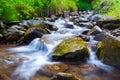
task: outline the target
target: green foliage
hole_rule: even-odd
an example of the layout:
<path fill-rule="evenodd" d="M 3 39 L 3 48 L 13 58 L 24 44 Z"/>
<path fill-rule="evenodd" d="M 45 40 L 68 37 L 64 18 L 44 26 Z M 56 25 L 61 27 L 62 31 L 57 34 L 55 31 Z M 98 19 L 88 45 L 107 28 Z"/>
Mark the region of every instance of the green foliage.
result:
<path fill-rule="evenodd" d="M 120 0 L 96 0 L 93 2 L 94 8 L 95 10 L 99 10 L 99 13 L 104 13 L 108 16 L 114 16 L 118 18 L 120 18 L 120 10 L 119 12 L 120 8 Z"/>
<path fill-rule="evenodd" d="M 76 0 L 76 1 L 78 5 L 78 9 L 81 10 L 91 10 L 93 5 L 91 4 L 92 2 L 92 0 Z"/>
<path fill-rule="evenodd" d="M 77 10 L 76 2 L 73 0 L 0 0 L 0 19 L 10 21 L 10 20 L 14 21 L 24 19 L 31 19 L 35 17 L 44 16 L 54 14 L 58 14 L 58 13 L 63 11 L 64 10 Z"/>
<path fill-rule="evenodd" d="M 25 19 L 31 19 L 42 16 L 49 16 L 53 14 L 58 14 L 68 10 L 70 11 L 81 10 L 89 10 L 93 9 L 98 11 L 99 9 L 99 13 L 107 13 L 108 16 L 112 16 L 114 15 L 118 18 L 120 18 L 120 7 L 119 3 L 120 5 L 120 0 L 0 0 L 0 18 L 1 20 L 12 21 L 20 20 Z"/>

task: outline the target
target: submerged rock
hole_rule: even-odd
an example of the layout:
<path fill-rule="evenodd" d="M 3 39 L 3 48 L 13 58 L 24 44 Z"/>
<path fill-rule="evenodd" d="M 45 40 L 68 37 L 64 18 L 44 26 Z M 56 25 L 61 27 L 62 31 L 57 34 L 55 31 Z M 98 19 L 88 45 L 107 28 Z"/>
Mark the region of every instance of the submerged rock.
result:
<path fill-rule="evenodd" d="M 0 73 L 0 80 L 11 80 L 5 73 L 1 72 Z"/>
<path fill-rule="evenodd" d="M 42 69 L 43 74 L 48 75 L 46 76 L 51 76 L 55 75 L 60 72 L 63 72 L 69 69 L 69 68 L 66 64 L 60 63 L 58 64 L 52 64 L 44 65 Z"/>
<path fill-rule="evenodd" d="M 72 58 L 72 59 L 76 59 L 85 60 L 85 57 L 86 59 L 89 55 L 89 52 L 84 42 L 81 38 L 71 38 L 73 39 L 69 39 L 62 42 L 57 46 L 53 54 L 51 55 L 54 57 L 59 57 L 57 58 L 63 57 L 67 59 Z"/>
<path fill-rule="evenodd" d="M 57 74 L 57 75 L 50 79 L 51 80 L 83 80 L 79 78 L 75 75 L 70 73 L 63 73 L 61 72 Z"/>

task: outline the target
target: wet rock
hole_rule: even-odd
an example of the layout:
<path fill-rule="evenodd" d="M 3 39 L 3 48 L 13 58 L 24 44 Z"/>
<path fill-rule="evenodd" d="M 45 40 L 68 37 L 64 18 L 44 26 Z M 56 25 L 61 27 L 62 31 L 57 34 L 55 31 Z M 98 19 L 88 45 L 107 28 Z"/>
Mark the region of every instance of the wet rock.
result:
<path fill-rule="evenodd" d="M 117 37 L 120 36 L 120 28 L 116 29 L 111 32 L 112 35 Z"/>
<path fill-rule="evenodd" d="M 115 25 L 119 25 L 120 21 L 119 19 L 117 19 L 111 18 L 113 19 L 109 19 L 98 21 L 96 23 L 98 26 L 103 27 L 103 25 L 109 24 Z M 110 26 L 111 26 L 112 25 L 110 25 Z"/>
<path fill-rule="evenodd" d="M 97 46 L 97 50 L 96 54 L 99 59 L 100 59 L 104 58 L 105 52 L 104 54 L 105 48 L 105 43 L 103 42 L 99 42 Z"/>
<path fill-rule="evenodd" d="M 98 45 L 98 54 L 99 56 L 98 57 L 104 60 L 103 61 L 103 62 L 109 65 L 115 66 L 119 68 L 120 68 L 120 52 L 119 54 L 120 50 L 120 41 L 118 40 L 114 37 L 109 34 L 106 34 L 104 39 L 101 41 L 103 42 Z"/>
<path fill-rule="evenodd" d="M 21 22 L 19 21 L 8 21 L 10 22 L 5 22 L 5 24 L 9 26 L 17 25 Z"/>
<path fill-rule="evenodd" d="M 61 72 L 57 74 L 57 75 L 50 79 L 51 80 L 83 80 L 79 78 L 73 74 L 69 73 L 63 73 Z"/>
<path fill-rule="evenodd" d="M 69 15 L 72 16 L 79 16 L 78 12 L 76 11 L 72 12 L 71 11 Z"/>
<path fill-rule="evenodd" d="M 94 35 L 99 34 L 103 31 L 102 30 L 100 27 L 96 26 L 94 26 L 88 33 L 88 35 Z"/>
<path fill-rule="evenodd" d="M 89 20 L 88 19 L 83 17 L 79 17 L 79 22 L 88 22 Z"/>
<path fill-rule="evenodd" d="M 93 24 L 89 22 L 81 22 L 77 24 L 82 27 L 86 27 L 90 29 L 93 28 Z"/>
<path fill-rule="evenodd" d="M 0 34 L 0 38 L 4 37 L 2 36 L 4 35 Z"/>
<path fill-rule="evenodd" d="M 102 27 L 105 29 L 112 30 L 120 27 L 120 24 L 108 23 L 107 24 L 103 24 Z"/>
<path fill-rule="evenodd" d="M 95 65 L 83 64 L 85 65 L 81 65 L 79 66 L 80 70 L 80 73 L 85 75 L 86 73 L 86 75 L 92 73 L 90 72 L 94 71 L 98 69 Z"/>
<path fill-rule="evenodd" d="M 39 19 L 31 20 L 24 20 L 20 23 L 23 23 L 21 24 L 28 27 L 29 29 L 31 26 L 31 25 L 35 26 L 41 24 L 42 24 L 43 21 L 40 17 Z"/>
<path fill-rule="evenodd" d="M 86 34 L 90 31 L 88 30 L 82 32 L 83 35 L 88 35 Z"/>
<path fill-rule="evenodd" d="M 51 18 L 47 17 L 46 17 L 44 18 L 46 22 L 47 21 L 53 22 L 56 21 Z"/>
<path fill-rule="evenodd" d="M 97 14 L 95 15 L 94 15 L 89 19 L 94 22 L 104 20 L 104 16 Z"/>
<path fill-rule="evenodd" d="M 63 14 L 64 19 L 65 18 L 69 17 L 69 11 L 64 11 Z"/>
<path fill-rule="evenodd" d="M 51 22 L 53 22 L 58 19 L 57 16 L 53 15 L 51 15 L 51 19 L 54 21 Z"/>
<path fill-rule="evenodd" d="M 50 32 L 42 25 L 37 25 L 33 27 L 28 29 L 28 31 L 27 29 L 25 33 L 24 34 L 24 38 L 21 38 L 19 41 L 19 42 L 24 41 L 22 42 L 28 44 L 30 42 L 35 38 L 40 38 L 45 34 L 50 34 Z"/>
<path fill-rule="evenodd" d="M 0 73 L 0 80 L 11 80 L 5 73 L 1 72 Z"/>
<path fill-rule="evenodd" d="M 75 59 L 84 60 L 89 56 L 89 52 L 84 42 L 81 38 L 71 38 L 73 39 L 69 39 L 62 42 L 55 48 L 55 50 L 52 55 L 54 59 L 55 58 L 57 57 L 58 59 L 62 57 L 66 59 L 72 59 L 77 60 Z"/>
<path fill-rule="evenodd" d="M 120 62 L 119 64 L 120 60 L 120 52 L 119 54 L 120 50 L 120 41 L 118 41 L 113 38 L 110 38 L 112 39 L 108 39 L 111 41 L 106 41 L 106 45 L 105 43 L 106 46 L 104 46 L 108 48 L 106 49 L 107 51 L 103 54 L 105 54 L 104 59 L 103 58 L 104 63 L 115 66 L 119 68 L 120 68 Z"/>
<path fill-rule="evenodd" d="M 54 25 L 51 23 L 45 21 L 44 23 L 47 29 L 54 31 L 58 30 L 58 28 Z"/>
<path fill-rule="evenodd" d="M 66 28 L 74 29 L 72 28 L 74 28 L 73 23 L 68 22 L 65 24 Z"/>
<path fill-rule="evenodd" d="M 90 41 L 90 37 L 89 36 L 81 35 L 79 36 L 77 36 L 83 39 L 85 41 Z"/>
<path fill-rule="evenodd" d="M 60 72 L 63 72 L 69 69 L 69 68 L 66 64 L 60 63 L 58 64 L 52 64 L 44 65 L 42 69 L 43 74 L 48 75 L 46 76 L 51 76 L 55 75 Z"/>
<path fill-rule="evenodd" d="M 104 40 L 107 36 L 105 32 L 101 32 L 103 33 L 97 34 L 95 35 L 94 40 L 100 41 Z"/>
<path fill-rule="evenodd" d="M 23 33 L 15 31 L 11 32 L 9 32 L 5 35 L 5 39 L 4 42 L 11 42 L 9 43 L 17 42 L 23 35 Z"/>

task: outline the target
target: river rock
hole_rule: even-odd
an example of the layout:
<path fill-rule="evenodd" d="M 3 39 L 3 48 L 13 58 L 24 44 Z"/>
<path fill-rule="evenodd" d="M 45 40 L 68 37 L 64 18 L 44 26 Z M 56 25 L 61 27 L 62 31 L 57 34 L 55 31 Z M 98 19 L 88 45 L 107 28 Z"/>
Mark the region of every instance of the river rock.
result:
<path fill-rule="evenodd" d="M 103 59 L 103 62 L 109 65 L 115 66 L 119 68 L 120 68 L 120 40 L 118 40 L 114 37 L 109 34 L 105 34 L 105 36 L 101 43 L 98 44 L 98 50 L 97 54 L 100 59 Z"/>
<path fill-rule="evenodd" d="M 116 29 L 120 27 L 120 24 L 108 23 L 107 24 L 103 24 L 102 27 L 106 29 L 111 30 Z"/>
<path fill-rule="evenodd" d="M 72 12 L 70 12 L 69 15 L 72 16 L 79 16 L 78 12 L 76 11 Z"/>
<path fill-rule="evenodd" d="M 90 30 L 86 30 L 82 32 L 83 35 L 87 35 L 87 34 L 89 31 Z"/>
<path fill-rule="evenodd" d="M 102 32 L 102 29 L 98 26 L 94 26 L 88 33 L 88 35 L 94 35 L 98 34 Z"/>
<path fill-rule="evenodd" d="M 90 29 L 93 28 L 93 24 L 89 22 L 79 22 L 78 25 L 82 27 L 86 27 Z"/>
<path fill-rule="evenodd" d="M 1 72 L 0 73 L 0 80 L 11 80 L 10 77 L 8 77 L 5 73 Z"/>
<path fill-rule="evenodd" d="M 85 35 L 79 35 L 78 37 L 82 38 L 84 41 L 90 41 L 90 37 Z"/>
<path fill-rule="evenodd" d="M 57 74 L 57 75 L 50 79 L 51 80 L 83 80 L 79 78 L 75 75 L 70 73 L 63 73 L 61 72 Z"/>
<path fill-rule="evenodd" d="M 79 22 L 88 22 L 89 20 L 87 18 L 83 17 L 79 17 Z"/>
<path fill-rule="evenodd" d="M 84 64 L 79 66 L 80 73 L 85 75 L 89 74 L 93 71 L 98 70 L 97 66 L 95 65 L 88 64 Z"/>
<path fill-rule="evenodd" d="M 66 59 L 72 59 L 77 60 L 75 59 L 84 60 L 88 57 L 89 57 L 89 52 L 84 42 L 81 38 L 71 38 L 73 39 L 69 39 L 61 42 L 55 49 L 55 50 L 52 55 L 54 59 L 55 58 L 59 58 L 58 59 L 62 57 Z"/>
<path fill-rule="evenodd" d="M 21 36 L 22 38 L 23 34 L 22 32 L 12 31 L 13 32 L 9 32 L 5 35 L 5 39 L 4 42 L 11 42 L 9 43 L 13 42 L 17 42 L 20 38 Z"/>
<path fill-rule="evenodd" d="M 104 40 L 107 36 L 105 32 L 101 32 L 103 33 L 96 34 L 94 38 L 94 40 L 99 41 L 100 41 Z"/>
<path fill-rule="evenodd" d="M 68 65 L 61 63 L 57 64 L 48 64 L 44 65 L 42 69 L 42 73 L 48 76 L 52 76 L 55 75 L 60 72 L 63 72 L 69 69 Z"/>
<path fill-rule="evenodd" d="M 105 49 L 105 42 L 101 41 L 102 42 L 99 42 L 97 46 L 97 50 L 96 54 L 99 59 L 101 59 L 105 57 L 105 51 L 104 53 Z"/>
<path fill-rule="evenodd" d="M 69 11 L 63 11 L 63 17 L 65 18 L 69 17 Z"/>
<path fill-rule="evenodd" d="M 42 25 L 39 25 L 35 26 L 31 28 L 30 28 L 27 30 L 26 31 L 24 34 L 24 38 L 21 38 L 21 40 L 19 40 L 19 42 L 22 41 L 27 44 L 33 40 L 35 38 L 40 38 L 45 34 L 50 34 L 49 30 L 47 29 Z"/>
<path fill-rule="evenodd" d="M 74 28 L 73 23 L 69 22 L 68 21 L 65 25 L 67 29 L 68 28 L 73 29 Z"/>
<path fill-rule="evenodd" d="M 44 23 L 47 29 L 54 31 L 58 30 L 58 28 L 56 26 L 49 22 L 45 21 L 44 22 Z"/>
<path fill-rule="evenodd" d="M 97 14 L 95 15 L 94 15 L 89 19 L 94 22 L 104 20 L 104 16 Z"/>
<path fill-rule="evenodd" d="M 117 23 L 117 27 L 119 25 L 120 21 L 119 19 L 111 18 L 112 19 L 105 18 L 105 20 L 101 20 L 96 22 L 97 25 L 101 27 L 103 27 L 103 25 L 106 25 L 107 27 L 109 26 L 105 24 L 109 24 L 110 27 L 112 25 L 110 25 L 111 23 L 114 27 Z"/>

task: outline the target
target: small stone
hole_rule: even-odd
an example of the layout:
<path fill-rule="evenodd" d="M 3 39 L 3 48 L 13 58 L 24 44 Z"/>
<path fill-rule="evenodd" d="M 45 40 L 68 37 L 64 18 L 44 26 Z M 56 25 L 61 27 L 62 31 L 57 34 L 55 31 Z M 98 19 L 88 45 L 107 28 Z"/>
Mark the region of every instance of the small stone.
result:
<path fill-rule="evenodd" d="M 57 64 L 48 64 L 43 66 L 42 71 L 45 75 L 51 76 L 55 75 L 59 72 L 63 72 L 69 69 L 68 65 L 61 63 Z"/>
<path fill-rule="evenodd" d="M 58 73 L 56 73 L 58 74 L 50 79 L 51 80 L 83 80 L 79 78 L 75 75 L 70 73 L 66 73 L 60 72 Z"/>

